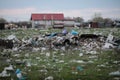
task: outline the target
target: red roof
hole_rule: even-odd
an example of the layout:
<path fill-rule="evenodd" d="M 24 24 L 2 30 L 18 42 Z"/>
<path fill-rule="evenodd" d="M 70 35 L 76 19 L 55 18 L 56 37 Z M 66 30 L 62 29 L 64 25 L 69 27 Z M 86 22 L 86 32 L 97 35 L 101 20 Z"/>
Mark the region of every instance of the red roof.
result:
<path fill-rule="evenodd" d="M 31 16 L 31 20 L 64 20 L 64 15 L 60 13 L 58 14 L 32 14 Z"/>

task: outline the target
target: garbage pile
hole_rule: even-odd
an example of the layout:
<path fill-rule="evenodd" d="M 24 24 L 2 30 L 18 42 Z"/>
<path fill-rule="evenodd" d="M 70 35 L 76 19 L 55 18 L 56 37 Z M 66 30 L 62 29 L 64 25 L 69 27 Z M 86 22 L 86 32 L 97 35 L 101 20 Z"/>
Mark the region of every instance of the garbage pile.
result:
<path fill-rule="evenodd" d="M 1 62 L 8 64 L 11 64 L 7 67 L 3 68 L 3 70 L 0 74 L 0 77 L 9 77 L 12 75 L 7 72 L 8 71 L 13 71 L 16 75 L 17 79 L 22 80 L 26 80 L 27 78 L 26 73 L 28 76 L 28 72 L 29 74 L 33 71 L 32 67 L 38 67 L 34 69 L 41 74 L 38 75 L 42 76 L 42 79 L 40 80 L 54 80 L 55 78 L 51 73 L 57 74 L 64 71 L 64 66 L 70 69 L 70 75 L 72 72 L 72 75 L 77 75 L 81 73 L 85 70 L 87 69 L 87 65 L 91 65 L 98 60 L 99 54 L 100 53 L 96 51 L 98 50 L 100 51 L 104 50 L 115 49 L 116 48 L 119 52 L 120 48 L 120 39 L 115 37 L 111 33 L 107 36 L 102 35 L 98 34 L 85 34 L 81 34 L 78 32 L 74 30 L 73 29 L 70 33 L 66 30 L 65 30 L 60 33 L 55 32 L 42 34 L 36 35 L 32 37 L 27 37 L 20 39 L 18 39 L 16 35 L 10 35 L 3 39 L 2 37 L 0 40 L 0 47 L 1 53 L 0 58 L 1 56 Z M 98 71 L 102 70 L 101 67 L 105 68 L 109 68 L 112 66 L 108 66 L 108 62 L 105 63 L 101 63 L 96 66 L 96 68 Z M 119 75 L 120 73 L 120 72 L 116 71 L 114 72 L 109 73 L 110 77 L 112 75 Z M 120 60 L 116 60 L 114 63 L 118 64 Z M 79 52 L 77 52 L 75 53 L 74 50 Z M 19 69 L 19 65 L 20 67 L 22 69 Z M 73 57 L 72 57 L 74 54 L 75 56 Z M 87 59 L 83 59 L 83 57 L 85 58 Z M 101 59 L 103 58 L 99 58 L 99 60 Z M 52 50 L 52 52 L 49 51 Z M 112 60 L 110 61 L 111 63 L 112 61 Z M 22 73 L 25 72 L 25 74 Z M 77 56 L 77 58 L 75 57 L 76 56 Z M 68 50 L 68 54 L 67 52 Z"/>
<path fill-rule="evenodd" d="M 8 49 L 14 49 L 12 50 L 17 51 L 26 49 L 30 49 L 32 48 L 34 50 L 38 50 L 43 48 L 43 47 L 47 49 L 61 49 L 63 47 L 72 49 L 73 48 L 81 48 L 85 49 L 84 48 L 89 50 L 96 49 L 110 49 L 118 47 L 119 48 L 120 43 L 120 39 L 115 38 L 111 33 L 107 37 L 103 35 L 89 34 L 82 34 L 80 35 L 77 31 L 73 30 L 70 32 L 69 32 L 65 30 L 60 33 L 55 32 L 53 33 L 47 33 L 43 35 L 39 34 L 41 35 L 34 36 L 29 38 L 28 37 L 26 38 L 20 39 L 22 40 L 18 39 L 15 35 L 10 35 L 5 39 L 0 39 L 0 47 L 2 47 Z"/>

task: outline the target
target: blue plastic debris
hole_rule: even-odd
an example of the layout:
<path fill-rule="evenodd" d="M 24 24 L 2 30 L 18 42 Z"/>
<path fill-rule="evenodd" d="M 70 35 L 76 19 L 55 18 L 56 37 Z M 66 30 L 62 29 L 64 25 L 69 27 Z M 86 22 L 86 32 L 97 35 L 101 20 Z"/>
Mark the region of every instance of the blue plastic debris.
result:
<path fill-rule="evenodd" d="M 120 49 L 120 44 L 118 47 L 119 51 Z"/>
<path fill-rule="evenodd" d="M 120 76 L 120 71 L 117 71 L 109 73 L 109 75 L 116 76 Z"/>
<path fill-rule="evenodd" d="M 62 32 L 63 34 L 67 34 L 68 33 L 66 29 L 65 28 Z"/>
<path fill-rule="evenodd" d="M 76 68 L 78 71 L 82 71 L 84 69 L 80 66 L 76 66 L 78 67 Z"/>
<path fill-rule="evenodd" d="M 22 74 L 20 69 L 17 69 L 16 72 L 15 72 L 18 79 L 19 80 L 26 80 L 27 77 L 24 77 Z"/>
<path fill-rule="evenodd" d="M 72 30 L 71 33 L 73 35 L 78 35 L 78 32 L 74 30 Z"/>
<path fill-rule="evenodd" d="M 49 38 L 53 37 L 57 35 L 57 33 L 51 33 L 49 37 L 48 35 Z"/>
<path fill-rule="evenodd" d="M 19 70 L 21 69 L 17 69 L 15 73 L 17 74 L 22 72 Z"/>

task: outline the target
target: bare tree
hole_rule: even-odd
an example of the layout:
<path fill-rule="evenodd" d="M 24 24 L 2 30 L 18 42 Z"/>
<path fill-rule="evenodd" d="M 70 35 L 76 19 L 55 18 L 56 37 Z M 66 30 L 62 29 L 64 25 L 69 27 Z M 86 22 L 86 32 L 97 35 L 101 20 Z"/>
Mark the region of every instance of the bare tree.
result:
<path fill-rule="evenodd" d="M 79 23 L 84 22 L 84 19 L 81 17 L 74 17 L 75 22 L 81 22 Z"/>
<path fill-rule="evenodd" d="M 93 17 L 92 21 L 95 22 L 103 22 L 104 20 L 102 16 L 101 17 L 101 13 L 95 13 L 93 16 Z"/>
<path fill-rule="evenodd" d="M 0 23 L 6 23 L 7 22 L 6 19 L 2 18 L 0 18 Z"/>
<path fill-rule="evenodd" d="M 112 19 L 110 18 L 104 18 L 104 22 L 107 23 L 111 23 L 112 21 Z"/>

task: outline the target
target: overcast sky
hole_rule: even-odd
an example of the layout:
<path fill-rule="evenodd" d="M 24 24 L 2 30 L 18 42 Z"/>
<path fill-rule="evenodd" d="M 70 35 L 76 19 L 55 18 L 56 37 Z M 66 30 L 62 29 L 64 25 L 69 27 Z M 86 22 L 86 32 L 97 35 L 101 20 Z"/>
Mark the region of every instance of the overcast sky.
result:
<path fill-rule="evenodd" d="M 120 0 L 0 0 L 0 17 L 2 17 L 8 20 L 9 21 L 17 21 L 26 20 L 30 20 L 30 17 L 32 13 L 63 13 L 65 17 L 77 17 L 77 16 L 81 17 L 86 20 L 87 20 L 91 19 L 94 14 L 97 13 L 101 13 L 102 17 L 116 18 L 120 18 Z"/>

